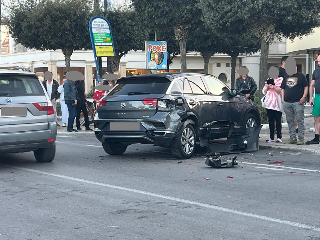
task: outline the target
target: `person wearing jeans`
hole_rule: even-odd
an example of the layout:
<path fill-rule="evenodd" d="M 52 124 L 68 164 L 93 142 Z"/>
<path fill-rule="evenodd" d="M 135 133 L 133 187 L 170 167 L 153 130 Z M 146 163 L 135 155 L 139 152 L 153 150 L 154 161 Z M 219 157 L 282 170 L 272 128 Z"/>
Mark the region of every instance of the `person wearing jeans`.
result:
<path fill-rule="evenodd" d="M 301 73 L 297 73 L 297 69 L 295 60 L 290 56 L 286 61 L 286 71 L 288 75 L 283 80 L 281 85 L 283 108 L 285 112 L 288 125 L 289 129 L 290 139 L 288 142 L 290 144 L 304 145 L 304 103 L 306 102 L 308 91 L 308 84 L 305 76 Z M 294 120 L 295 116 L 298 123 L 298 141 L 296 138 L 296 134 Z"/>
<path fill-rule="evenodd" d="M 73 82 L 73 81 L 68 79 L 68 72 L 67 75 L 67 79 L 64 84 L 64 96 L 65 102 L 68 108 L 69 113 L 67 130 L 69 132 L 75 131 L 76 132 L 78 131 L 75 129 L 73 129 L 74 120 L 76 116 L 76 106 L 77 102 L 76 97 L 76 88 Z"/>

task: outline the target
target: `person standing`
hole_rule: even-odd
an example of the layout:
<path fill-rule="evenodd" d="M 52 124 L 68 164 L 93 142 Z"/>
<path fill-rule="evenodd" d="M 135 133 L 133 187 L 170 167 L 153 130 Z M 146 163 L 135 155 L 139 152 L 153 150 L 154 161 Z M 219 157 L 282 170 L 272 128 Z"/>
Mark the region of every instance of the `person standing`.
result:
<path fill-rule="evenodd" d="M 98 108 L 100 99 L 105 96 L 106 92 L 105 90 L 100 90 L 98 89 L 94 94 L 93 98 L 95 102 L 95 106 L 96 110 Z M 103 84 L 101 81 L 99 84 L 98 82 L 98 86 L 102 86 Z"/>
<path fill-rule="evenodd" d="M 269 123 L 270 137 L 267 141 L 268 142 L 274 142 L 275 126 L 275 122 L 276 124 L 276 128 L 277 138 L 276 142 L 282 143 L 282 131 L 281 133 L 282 127 L 281 123 L 282 115 L 282 110 L 281 91 L 280 87 L 283 79 L 280 77 L 276 77 L 279 75 L 279 71 L 277 67 L 271 67 L 269 71 L 269 77 L 271 78 L 268 78 L 264 87 L 262 91 L 265 96 L 265 101 L 264 99 L 265 107 L 267 110 L 268 119 Z"/>
<path fill-rule="evenodd" d="M 92 130 L 89 126 L 89 121 L 87 109 L 86 104 L 85 92 L 84 85 L 84 75 L 81 80 L 79 80 L 75 81 L 76 91 L 77 89 L 78 94 L 76 112 L 77 112 L 76 117 L 76 124 L 78 132 L 80 129 L 81 131 L 80 122 L 80 118 L 81 110 L 83 114 L 85 119 L 85 129 L 88 131 L 92 131 Z"/>
<path fill-rule="evenodd" d="M 312 75 L 312 79 L 310 84 L 309 95 L 310 96 L 309 101 L 310 105 L 313 106 L 312 114 L 314 117 L 314 121 L 315 135 L 314 139 L 311 140 L 306 142 L 307 145 L 314 144 L 319 144 L 320 124 L 320 54 L 317 59 L 318 64 L 319 68 L 315 69 Z"/>
<path fill-rule="evenodd" d="M 240 95 L 244 95 L 245 97 L 254 101 L 254 93 L 256 92 L 257 88 L 257 86 L 253 78 L 249 76 L 248 75 L 249 71 L 247 67 L 245 66 L 243 66 L 238 69 L 239 76 L 240 77 L 236 79 L 236 90 L 239 91 Z"/>
<path fill-rule="evenodd" d="M 76 97 L 77 93 L 76 92 L 76 88 L 74 84 L 73 80 L 68 80 L 70 79 L 68 78 L 73 76 L 68 76 L 68 72 L 66 76 L 67 78 L 63 86 L 64 86 L 64 96 L 65 102 L 67 106 L 69 114 L 68 120 L 67 131 L 70 132 L 74 131 L 77 132 L 77 130 L 75 129 L 73 129 L 74 120 L 76 116 L 76 109 L 77 101 Z"/>
<path fill-rule="evenodd" d="M 281 85 L 283 108 L 285 112 L 290 134 L 290 139 L 287 143 L 291 144 L 304 145 L 304 105 L 306 101 L 307 97 L 308 89 L 308 85 L 305 76 L 301 73 L 297 72 L 296 62 L 294 58 L 288 56 L 286 63 L 285 69 L 288 75 L 284 79 Z M 296 138 L 296 134 L 294 122 L 295 116 L 298 123 L 298 141 Z"/>
<path fill-rule="evenodd" d="M 57 113 L 56 108 L 57 104 L 56 100 L 59 99 L 60 95 L 60 94 L 58 91 L 59 83 L 55 80 L 52 77 L 53 74 L 49 71 L 45 72 L 45 80 L 43 83 L 43 85 L 48 94 L 49 97 L 52 103 L 54 109 L 54 113 L 55 121 L 56 122 L 58 126 L 60 126 L 57 122 Z"/>
<path fill-rule="evenodd" d="M 60 101 L 62 116 L 62 121 L 63 125 L 61 126 L 65 127 L 68 122 L 68 117 L 69 115 L 68 108 L 65 102 L 64 95 L 64 84 L 66 80 L 66 76 L 64 74 L 63 79 L 63 84 L 59 86 L 58 91 L 60 94 Z"/>
<path fill-rule="evenodd" d="M 281 66 L 279 68 L 279 73 L 278 77 L 280 77 L 285 78 L 287 74 L 285 68 L 285 63 L 288 57 L 289 56 L 283 56 L 281 59 Z"/>

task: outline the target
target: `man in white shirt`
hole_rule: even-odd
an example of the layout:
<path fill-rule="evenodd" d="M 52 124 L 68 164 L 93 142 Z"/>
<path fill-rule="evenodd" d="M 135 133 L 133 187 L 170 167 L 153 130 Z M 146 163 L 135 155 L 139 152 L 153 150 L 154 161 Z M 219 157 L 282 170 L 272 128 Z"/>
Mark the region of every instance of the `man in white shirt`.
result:
<path fill-rule="evenodd" d="M 55 117 L 55 121 L 57 122 L 56 101 L 60 96 L 60 94 L 58 91 L 59 83 L 55 80 L 52 78 L 52 74 L 50 71 L 46 71 L 48 72 L 45 72 L 45 80 L 43 83 L 44 86 L 52 103 L 54 110 Z M 57 125 L 59 126 L 58 122 Z"/>

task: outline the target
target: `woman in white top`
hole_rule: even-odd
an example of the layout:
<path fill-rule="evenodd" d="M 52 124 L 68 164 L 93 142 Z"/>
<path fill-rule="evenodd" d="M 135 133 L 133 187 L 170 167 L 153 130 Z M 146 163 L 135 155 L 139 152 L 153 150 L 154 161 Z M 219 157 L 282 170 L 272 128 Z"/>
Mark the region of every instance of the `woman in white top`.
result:
<path fill-rule="evenodd" d="M 63 84 L 58 87 L 58 91 L 60 94 L 60 102 L 61 106 L 62 118 L 63 127 L 66 127 L 66 125 L 68 122 L 68 118 L 69 114 L 67 106 L 64 99 L 64 90 L 63 85 L 66 80 L 66 76 L 63 76 Z"/>

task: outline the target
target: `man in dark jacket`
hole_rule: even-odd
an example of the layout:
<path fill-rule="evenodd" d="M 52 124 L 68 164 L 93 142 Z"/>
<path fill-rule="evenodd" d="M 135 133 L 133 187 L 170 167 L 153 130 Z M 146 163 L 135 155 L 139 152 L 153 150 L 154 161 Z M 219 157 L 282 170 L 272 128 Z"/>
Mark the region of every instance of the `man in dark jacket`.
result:
<path fill-rule="evenodd" d="M 55 80 L 52 77 L 52 73 L 48 71 L 46 72 L 45 73 L 45 80 L 43 83 L 45 90 L 46 90 L 51 101 L 54 109 L 55 121 L 56 122 L 57 122 L 57 118 L 56 105 L 57 107 L 56 100 L 60 97 L 60 93 L 58 91 L 59 83 Z M 57 125 L 59 126 L 58 122 Z"/>
<path fill-rule="evenodd" d="M 67 105 L 69 114 L 68 121 L 67 131 L 69 132 L 73 132 L 73 131 L 77 132 L 77 130 L 75 129 L 73 129 L 74 120 L 76 116 L 77 95 L 77 94 L 74 82 L 72 79 L 74 78 L 73 73 L 69 72 L 66 75 L 67 80 L 65 82 L 63 86 L 64 86 L 64 97 L 66 105 Z"/>
<path fill-rule="evenodd" d="M 237 72 L 239 73 L 239 78 L 236 79 L 236 89 L 239 93 L 241 95 L 245 96 L 245 97 L 254 101 L 254 95 L 257 89 L 257 86 L 253 78 L 249 76 L 248 75 L 249 71 L 247 67 L 245 66 L 241 66 L 238 70 Z"/>
<path fill-rule="evenodd" d="M 80 123 L 80 118 L 81 110 L 83 114 L 85 119 L 85 129 L 88 131 L 92 131 L 92 130 L 89 126 L 89 121 L 88 114 L 86 106 L 85 90 L 84 83 L 84 75 L 83 78 L 81 80 L 75 81 L 75 83 L 76 89 L 78 94 L 76 112 L 77 110 L 76 121 L 77 130 L 81 130 Z"/>

